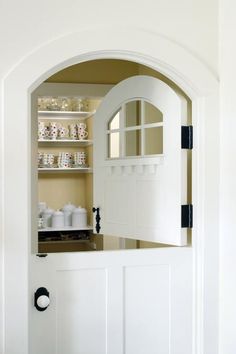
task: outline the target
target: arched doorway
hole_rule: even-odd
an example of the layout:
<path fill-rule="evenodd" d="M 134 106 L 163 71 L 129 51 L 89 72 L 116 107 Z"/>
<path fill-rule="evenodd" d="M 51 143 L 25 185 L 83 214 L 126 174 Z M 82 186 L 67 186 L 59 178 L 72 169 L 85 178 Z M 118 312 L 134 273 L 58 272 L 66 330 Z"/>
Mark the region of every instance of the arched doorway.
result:
<path fill-rule="evenodd" d="M 48 75 L 48 69 L 53 68 L 54 73 L 60 67 L 66 66 L 73 62 L 83 61 L 89 58 L 110 57 L 122 58 L 131 60 L 135 58 L 151 67 L 166 73 L 190 95 L 194 102 L 194 116 L 195 122 L 200 122 L 203 117 L 205 108 L 214 106 L 216 90 L 217 85 L 205 68 L 187 53 L 183 53 L 180 49 L 170 44 L 167 49 L 163 49 L 162 58 L 146 45 L 151 42 L 149 35 L 145 33 L 139 33 L 142 45 L 142 55 L 134 54 L 141 49 L 132 41 L 134 33 L 130 33 L 125 42 L 121 46 L 122 50 L 118 53 L 110 42 L 105 39 L 103 44 L 107 51 L 100 53 L 95 42 L 96 36 L 93 32 L 93 37 L 89 33 L 87 39 L 91 39 L 91 51 L 87 56 L 87 41 L 85 52 L 81 49 L 79 53 L 73 48 L 77 35 L 72 35 L 69 41 L 71 48 L 67 48 L 67 52 L 59 55 L 54 50 L 62 45 L 63 39 L 52 45 L 51 49 L 55 53 L 50 57 L 50 52 L 41 51 L 41 59 L 39 51 L 34 57 L 34 54 L 17 67 L 5 80 L 6 114 L 6 133 L 5 150 L 7 154 L 6 171 L 7 180 L 5 186 L 8 200 L 17 194 L 20 184 L 21 188 L 16 201 L 16 206 L 24 205 L 22 214 L 18 221 L 17 231 L 14 226 L 6 222 L 6 248 L 7 252 L 5 267 L 7 276 L 12 272 L 19 275 L 25 285 L 22 289 L 19 299 L 23 305 L 21 307 L 23 325 L 19 328 L 11 326 L 12 316 L 19 304 L 11 295 L 12 289 L 16 285 L 14 279 L 7 277 L 6 292 L 8 299 L 6 303 L 7 325 L 7 333 L 12 333 L 16 339 L 15 344 L 19 338 L 20 343 L 27 348 L 27 320 L 26 316 L 28 304 L 27 281 L 26 282 L 28 245 L 29 239 L 30 222 L 27 216 L 29 189 L 29 183 L 28 136 L 27 131 L 23 131 L 20 140 L 18 134 L 14 135 L 16 143 L 22 147 L 19 157 L 22 169 L 18 176 L 19 185 L 13 181 L 13 168 L 9 162 L 15 155 L 8 139 L 12 130 L 13 118 L 17 110 L 20 122 L 14 122 L 14 128 L 19 131 L 20 127 L 29 127 L 29 121 L 27 117 L 28 97 L 29 91 L 33 90 L 44 77 Z M 204 224 L 201 215 L 202 205 L 199 200 L 196 200 L 199 212 L 198 217 L 197 231 L 202 230 Z M 197 151 L 197 161 L 195 166 L 205 166 Z M 165 40 L 158 38 L 156 42 L 159 49 L 163 47 Z M 200 99 L 205 96 L 211 92 L 211 99 L 205 101 L 205 106 Z M 12 242 L 18 251 L 13 257 L 11 252 Z M 197 246 L 201 244 L 202 233 L 198 233 Z M 202 186 L 200 174 L 196 174 L 196 181 Z M 121 41 L 121 34 L 114 33 L 113 39 L 117 38 Z M 10 212 L 10 208 L 6 208 L 6 221 Z M 201 186 L 195 193 L 202 196 Z M 19 243 L 19 238 L 14 239 L 15 234 L 22 235 Z M 199 248 L 195 250 L 200 260 L 202 253 L 198 253 Z M 16 103 L 16 108 L 11 105 L 12 99 Z M 210 175 L 204 182 L 210 183 Z M 184 65 L 180 64 L 180 59 L 184 59 Z M 81 48 L 83 48 L 83 42 L 80 37 Z M 198 134 L 199 139 L 203 139 L 202 134 Z M 33 68 L 33 72 L 28 71 L 29 67 Z M 202 281 L 202 272 L 198 278 Z M 25 255 L 24 260 L 22 263 L 22 255 Z M 164 59 L 167 65 L 160 61 Z M 10 353 L 14 353 L 14 346 Z M 192 78 L 193 71 L 196 76 Z M 172 54 L 169 60 L 168 54 Z M 209 295 L 213 289 L 209 289 Z M 202 268 L 197 268 L 201 272 Z M 183 76 L 187 77 L 186 81 Z M 19 86 L 22 90 L 20 93 Z M 206 146 L 207 152 L 209 147 Z M 198 315 L 201 317 L 202 312 Z"/>

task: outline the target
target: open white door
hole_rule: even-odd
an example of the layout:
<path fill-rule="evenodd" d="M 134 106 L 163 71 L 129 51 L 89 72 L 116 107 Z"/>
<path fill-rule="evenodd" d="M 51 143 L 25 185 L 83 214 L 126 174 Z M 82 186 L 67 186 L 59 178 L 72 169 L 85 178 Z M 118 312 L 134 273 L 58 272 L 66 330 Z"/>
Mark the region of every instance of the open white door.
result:
<path fill-rule="evenodd" d="M 100 218 L 101 234 L 124 237 L 181 246 L 186 245 L 187 241 L 186 229 L 181 229 L 181 204 L 186 204 L 187 177 L 186 151 L 181 150 L 181 126 L 183 118 L 181 110 L 181 101 L 177 94 L 166 84 L 155 78 L 147 76 L 134 76 L 116 85 L 106 96 L 102 102 L 94 118 L 94 207 L 99 208 Z"/>

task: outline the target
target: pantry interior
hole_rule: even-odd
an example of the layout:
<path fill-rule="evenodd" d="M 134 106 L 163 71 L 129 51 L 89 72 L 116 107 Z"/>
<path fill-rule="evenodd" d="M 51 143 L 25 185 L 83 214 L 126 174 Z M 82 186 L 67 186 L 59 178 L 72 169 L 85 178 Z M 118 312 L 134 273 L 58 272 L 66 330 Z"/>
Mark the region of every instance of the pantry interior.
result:
<path fill-rule="evenodd" d="M 138 240 L 114 237 L 107 235 L 96 234 L 94 230 L 95 220 L 93 213 L 93 140 L 93 117 L 103 98 L 110 89 L 119 82 L 129 77 L 137 75 L 148 75 L 156 77 L 164 81 L 176 91 L 181 98 L 188 124 L 191 124 L 191 102 L 185 94 L 172 82 L 161 74 L 140 64 L 123 60 L 105 59 L 77 64 L 60 71 L 50 77 L 36 89 L 32 96 L 32 126 L 37 128 L 33 129 L 38 153 L 37 169 L 38 173 L 38 201 L 41 206 L 38 216 L 38 253 L 63 252 L 92 251 L 156 247 L 169 247 L 169 245 Z M 48 225 L 43 214 L 43 208 L 53 209 L 57 214 L 64 206 L 64 210 L 72 205 L 76 207 L 78 212 L 83 212 L 87 223 L 79 227 L 52 227 L 52 215 Z M 191 203 L 191 150 L 188 154 L 187 179 L 187 190 L 188 202 Z M 137 136 L 130 135 L 131 153 L 133 148 L 136 155 L 138 149 Z M 73 161 L 73 168 L 63 164 L 62 154 L 67 154 Z M 136 121 L 140 110 L 138 101 L 131 107 Z M 80 157 L 85 155 L 85 160 L 79 163 L 73 159 L 79 154 Z M 57 138 L 52 138 L 53 124 L 56 124 Z M 149 136 L 150 145 L 155 145 L 155 137 Z M 76 126 L 77 136 L 72 139 L 72 130 Z M 153 153 L 161 153 L 160 142 Z M 188 228 L 188 243 L 191 244 L 191 230 Z M 40 125 L 45 132 L 46 136 L 40 135 Z M 78 135 L 78 127 L 82 127 L 82 137 Z M 51 166 L 47 159 L 53 156 Z M 115 145 L 115 141 L 110 141 L 110 145 Z M 112 155 L 112 146 L 109 147 Z M 161 136 L 157 141 L 161 142 Z M 131 141 L 135 139 L 135 144 Z"/>

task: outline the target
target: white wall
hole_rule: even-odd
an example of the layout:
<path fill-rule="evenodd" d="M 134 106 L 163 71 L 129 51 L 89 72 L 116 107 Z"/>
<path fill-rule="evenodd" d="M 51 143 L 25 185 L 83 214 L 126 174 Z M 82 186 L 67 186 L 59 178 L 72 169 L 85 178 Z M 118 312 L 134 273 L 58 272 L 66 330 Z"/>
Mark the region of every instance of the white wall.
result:
<path fill-rule="evenodd" d="M 236 5 L 234 0 L 221 0 L 221 36 L 220 41 L 221 45 L 220 52 L 221 97 L 221 207 L 220 211 L 221 215 L 220 259 L 221 260 L 220 283 L 220 316 L 220 354 L 235 354 L 236 350 L 235 320 L 236 318 L 236 278 L 235 274 L 236 266 L 236 235 L 235 231 L 236 227 L 236 138 L 236 92 L 235 88 L 236 76 L 236 46 L 235 42 L 236 24 L 235 19 Z"/>
<path fill-rule="evenodd" d="M 185 48 L 208 66 L 212 72 L 218 73 L 218 22 L 218 4 L 216 0 L 147 0 L 143 2 L 135 0 L 124 0 L 114 1 L 108 0 L 92 1 L 72 0 L 64 1 L 60 0 L 42 1 L 23 0 L 18 2 L 14 0 L 1 0 L 0 11 L 0 78 L 1 82 L 0 93 L 2 88 L 2 78 L 29 54 L 46 43 L 66 34 L 88 28 L 108 26 L 116 26 L 141 28 L 169 38 Z M 226 175 L 224 183 L 233 182 L 233 178 Z M 1 124 L 3 120 L 2 109 L 4 103 L 1 97 Z M 230 201 L 224 200 L 228 207 Z M 155 46 L 155 43 L 150 43 L 150 46 Z M 75 47 L 80 45 L 76 42 Z M 0 328 L 3 328 L 1 321 Z M 226 141 L 227 136 L 225 131 Z"/>
<path fill-rule="evenodd" d="M 75 31 L 98 26 L 132 26 L 142 28 L 162 34 L 185 47 L 206 63 L 213 71 L 217 72 L 217 0 L 147 0 L 143 2 L 139 0 L 121 0 L 117 1 L 105 0 L 96 1 L 92 0 L 83 1 L 79 0 L 50 0 L 33 1 L 27 0 L 18 1 L 12 0 L 2 0 L 0 11 L 1 16 L 0 25 L 0 44 L 1 60 L 0 73 L 4 73 L 13 66 L 26 55 L 46 42 Z"/>

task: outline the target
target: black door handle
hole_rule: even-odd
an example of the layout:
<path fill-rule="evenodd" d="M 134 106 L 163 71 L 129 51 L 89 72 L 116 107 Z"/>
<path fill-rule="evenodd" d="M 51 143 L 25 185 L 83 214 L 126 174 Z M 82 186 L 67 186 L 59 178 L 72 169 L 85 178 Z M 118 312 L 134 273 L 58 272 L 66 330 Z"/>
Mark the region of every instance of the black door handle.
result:
<path fill-rule="evenodd" d="M 100 223 L 101 218 L 100 215 L 100 210 L 99 206 L 98 208 L 93 207 L 92 211 L 93 211 L 94 214 L 96 211 L 96 218 L 95 216 L 96 222 L 96 227 L 95 225 L 96 231 L 99 235 L 99 233 L 101 228 Z"/>
<path fill-rule="evenodd" d="M 34 305 L 38 311 L 45 311 L 49 305 L 50 303 L 49 293 L 46 288 L 42 287 L 41 287 L 37 289 L 34 295 Z"/>

